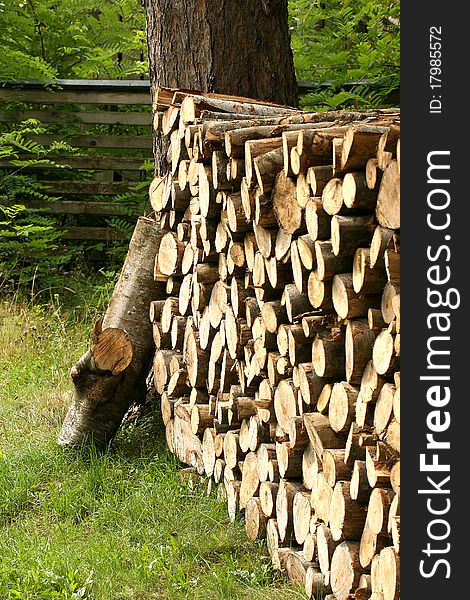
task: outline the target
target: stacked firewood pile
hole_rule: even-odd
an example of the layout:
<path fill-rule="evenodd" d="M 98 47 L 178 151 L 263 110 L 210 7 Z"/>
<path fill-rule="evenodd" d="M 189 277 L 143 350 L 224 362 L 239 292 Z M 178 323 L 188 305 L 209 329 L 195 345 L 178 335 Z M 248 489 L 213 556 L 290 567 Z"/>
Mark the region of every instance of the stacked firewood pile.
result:
<path fill-rule="evenodd" d="M 396 110 L 320 113 L 302 113 L 283 107 L 214 95 L 200 96 L 160 89 L 155 102 L 155 127 L 168 137 L 169 176 L 155 179 L 150 189 L 150 199 L 165 232 L 155 262 L 155 281 L 166 282 L 166 299 L 151 302 L 150 313 L 156 348 L 153 372 L 170 449 L 199 475 L 206 476 L 226 499 L 231 520 L 242 511 L 249 539 L 265 538 L 274 565 L 285 570 L 293 581 L 304 585 L 308 597 L 396 600 L 399 596 L 400 492 L 400 306 L 399 173 L 400 163 L 399 114 Z"/>

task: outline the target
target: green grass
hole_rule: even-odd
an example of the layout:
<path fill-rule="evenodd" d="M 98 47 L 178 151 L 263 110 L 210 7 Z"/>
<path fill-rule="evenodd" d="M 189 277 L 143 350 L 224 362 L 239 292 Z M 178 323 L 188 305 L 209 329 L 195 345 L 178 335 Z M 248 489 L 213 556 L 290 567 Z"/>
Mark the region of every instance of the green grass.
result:
<path fill-rule="evenodd" d="M 225 504 L 213 494 L 207 495 L 203 488 L 190 489 L 180 482 L 178 461 L 165 449 L 163 428 L 156 410 L 121 429 L 111 449 L 102 455 L 92 451 L 65 452 L 55 443 L 71 394 L 68 370 L 87 346 L 94 315 L 90 307 L 66 312 L 53 295 L 49 302 L 38 307 L 5 302 L 0 305 L 0 600 L 73 599 L 114 600 L 168 598 L 214 599 L 225 598 L 250 599 L 289 599 L 305 597 L 301 590 L 293 588 L 281 575 L 273 571 L 263 542 L 253 544 L 246 539 L 242 519 L 229 523 Z"/>

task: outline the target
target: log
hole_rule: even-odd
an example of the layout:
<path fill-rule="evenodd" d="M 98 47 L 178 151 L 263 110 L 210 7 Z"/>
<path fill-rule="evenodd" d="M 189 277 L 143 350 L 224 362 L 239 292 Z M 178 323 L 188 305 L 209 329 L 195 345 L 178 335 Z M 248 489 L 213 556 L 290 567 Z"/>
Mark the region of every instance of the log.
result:
<path fill-rule="evenodd" d="M 289 440 L 287 443 L 289 448 L 294 449 L 300 449 L 302 453 L 305 446 L 309 443 L 309 439 L 302 416 L 296 416 L 291 419 L 290 423 L 289 434 L 288 432 Z M 302 456 L 299 457 L 301 463 Z M 301 473 L 301 466 L 299 470 Z"/>
<path fill-rule="evenodd" d="M 328 417 L 319 413 L 307 413 L 303 415 L 304 421 L 312 447 L 313 447 L 319 459 L 321 460 L 325 449 L 330 449 L 343 448 L 347 437 L 343 434 L 335 432 L 331 427 Z"/>
<path fill-rule="evenodd" d="M 295 585 L 305 587 L 307 569 L 312 566 L 312 563 L 308 562 L 301 551 L 288 550 L 290 551 L 286 554 L 285 565 L 285 570 L 291 582 Z"/>
<path fill-rule="evenodd" d="M 319 280 L 332 279 L 336 273 L 346 273 L 352 270 L 354 255 L 340 255 L 336 256 L 333 252 L 331 241 L 316 241 L 315 244 L 317 268 Z"/>
<path fill-rule="evenodd" d="M 303 265 L 307 271 L 313 271 L 316 267 L 316 260 L 314 240 L 308 235 L 299 236 L 297 240 L 297 247 L 300 259 Z"/>
<path fill-rule="evenodd" d="M 397 492 L 394 497 L 390 506 L 389 511 L 387 529 L 389 533 L 392 531 L 392 525 L 393 519 L 400 516 L 400 494 L 401 493 Z"/>
<path fill-rule="evenodd" d="M 278 490 L 278 483 L 273 483 L 268 481 L 264 481 L 260 483 L 259 492 L 259 496 L 261 505 L 261 509 L 264 515 L 269 518 L 275 515 L 276 498 Z"/>
<path fill-rule="evenodd" d="M 349 320 L 346 328 L 345 345 L 345 362 L 346 380 L 352 384 L 360 384 L 366 367 L 372 356 L 374 342 L 377 336 L 377 332 L 370 329 L 368 325 L 365 321 L 353 320 Z"/>
<path fill-rule="evenodd" d="M 384 600 L 398 600 L 400 589 L 400 563 L 399 558 L 392 545 L 381 550 L 380 555 L 380 578 L 382 585 L 382 591 Z"/>
<path fill-rule="evenodd" d="M 338 541 L 342 539 L 351 540 L 359 540 L 362 534 L 366 520 L 367 513 L 367 509 L 359 503 L 351 498 L 350 493 L 350 482 L 344 481 L 338 481 L 335 485 L 330 503 L 329 522 L 331 533 L 334 540 Z"/>
<path fill-rule="evenodd" d="M 279 556 L 279 552 L 280 543 L 277 522 L 276 518 L 270 518 L 267 523 L 266 530 L 266 538 L 268 550 L 271 558 L 272 564 L 275 569 L 280 569 L 281 565 Z"/>
<path fill-rule="evenodd" d="M 377 158 L 369 158 L 366 164 L 365 171 L 366 181 L 368 188 L 372 190 L 376 189 L 378 190 L 382 176 L 382 172 L 379 168 Z"/>
<path fill-rule="evenodd" d="M 276 443 L 276 456 L 279 472 L 281 478 L 296 478 L 301 476 L 302 468 L 303 446 L 293 447 L 290 442 L 284 442 Z"/>
<path fill-rule="evenodd" d="M 373 308 L 369 308 L 368 311 L 367 317 L 369 329 L 379 332 L 387 326 L 383 318 L 382 313 L 380 309 Z"/>
<path fill-rule="evenodd" d="M 325 523 L 320 523 L 316 530 L 316 536 L 318 560 L 321 572 L 325 576 L 330 573 L 331 562 L 335 549 L 339 544 L 333 539 L 330 528 Z"/>
<path fill-rule="evenodd" d="M 333 253 L 336 255 L 354 252 L 359 248 L 369 245 L 371 242 L 376 228 L 374 224 L 374 218 L 369 215 L 359 216 L 334 215 L 331 219 L 331 240 Z"/>
<path fill-rule="evenodd" d="M 282 379 L 276 389 L 274 396 L 274 409 L 277 421 L 280 427 L 286 434 L 289 433 L 290 427 L 290 422 L 291 418 L 296 417 L 297 412 L 296 389 L 291 379 Z"/>
<path fill-rule="evenodd" d="M 250 499 L 257 494 L 259 487 L 258 464 L 258 458 L 255 452 L 248 452 L 243 462 L 242 481 L 240 488 L 240 510 L 245 509 Z"/>
<path fill-rule="evenodd" d="M 294 366 L 306 361 L 311 357 L 311 351 L 302 327 L 301 325 L 292 325 L 288 331 L 288 352 L 290 363 Z M 308 399 L 304 401 L 309 404 L 310 402 Z"/>
<path fill-rule="evenodd" d="M 306 206 L 310 198 L 310 187 L 307 181 L 307 177 L 304 173 L 299 171 L 297 175 L 296 184 L 296 198 L 297 202 L 301 209 L 305 209 Z M 295 148 L 290 152 L 296 152 Z"/>
<path fill-rule="evenodd" d="M 371 268 L 370 259 L 370 248 L 358 248 L 354 256 L 353 267 L 353 288 L 356 293 L 365 294 L 377 294 L 381 293 L 386 282 L 386 274 L 383 264 L 376 263 L 373 269 Z"/>
<path fill-rule="evenodd" d="M 243 457 L 243 453 L 240 447 L 239 438 L 239 431 L 231 430 L 226 433 L 224 438 L 223 445 L 223 454 L 226 465 L 230 468 L 234 469 L 242 458 Z"/>
<path fill-rule="evenodd" d="M 313 372 L 313 366 L 311 362 L 307 363 L 299 363 L 299 387 L 304 403 L 313 407 L 315 406 L 325 386 L 325 379 Z"/>
<path fill-rule="evenodd" d="M 314 338 L 319 331 L 324 325 L 325 319 L 323 315 L 314 315 L 312 316 L 306 316 L 302 317 L 302 325 L 304 333 L 307 338 Z"/>
<path fill-rule="evenodd" d="M 315 372 L 319 377 L 330 378 L 343 377 L 345 370 L 345 338 L 344 331 L 338 329 L 321 335 L 317 334 L 312 347 L 312 361 Z"/>
<path fill-rule="evenodd" d="M 284 155 L 282 147 L 279 147 L 255 157 L 253 161 L 253 168 L 256 176 L 256 180 L 261 193 L 265 193 L 272 189 L 273 183 L 278 173 L 283 169 L 284 163 Z"/>
<path fill-rule="evenodd" d="M 281 542 L 287 539 L 289 535 L 293 532 L 293 523 L 292 512 L 294 497 L 297 492 L 302 490 L 301 484 L 285 479 L 280 479 L 278 491 L 276 498 L 276 508 L 277 522 L 279 534 L 279 538 Z"/>
<path fill-rule="evenodd" d="M 360 577 L 364 571 L 359 562 L 359 545 L 357 542 L 345 541 L 336 547 L 331 560 L 331 573 L 330 582 L 331 588 L 337 600 L 347 600 L 357 587 L 359 582 Z"/>
<path fill-rule="evenodd" d="M 323 414 L 327 412 L 329 405 L 329 401 L 331 397 L 331 394 L 333 386 L 332 384 L 325 384 L 322 389 L 318 397 L 316 407 L 317 411 Z"/>
<path fill-rule="evenodd" d="M 308 168 L 307 175 L 307 180 L 311 188 L 312 196 L 320 196 L 322 193 L 324 188 L 329 181 L 329 180 L 333 178 L 333 170 L 332 165 L 322 165 L 320 166 L 312 166 Z"/>
<path fill-rule="evenodd" d="M 233 480 L 225 482 L 226 493 L 227 491 L 227 506 L 228 514 L 230 522 L 234 522 L 239 511 L 239 497 L 241 482 Z"/>
<path fill-rule="evenodd" d="M 399 453 L 400 453 L 400 424 L 393 418 L 388 426 L 385 434 L 384 439 L 390 448 Z"/>
<path fill-rule="evenodd" d="M 307 285 L 307 294 L 311 305 L 317 309 L 321 309 L 325 312 L 331 311 L 333 308 L 332 293 L 332 280 L 320 280 L 317 269 L 309 274 Z"/>
<path fill-rule="evenodd" d="M 202 459 L 202 445 L 200 439 L 191 432 L 191 425 L 186 419 L 178 417 L 175 413 L 173 437 L 174 452 L 180 461 L 191 466 L 196 466 L 198 473 L 202 475 L 204 472 L 204 467 Z"/>
<path fill-rule="evenodd" d="M 188 336 L 186 348 L 186 358 L 188 377 L 190 383 L 192 387 L 203 387 L 206 383 L 208 372 L 208 358 L 206 352 L 200 347 L 199 337 L 193 330 Z"/>
<path fill-rule="evenodd" d="M 335 215 L 341 212 L 348 212 L 345 208 L 342 190 L 342 186 L 343 184 L 341 178 L 335 177 L 328 182 L 322 192 L 322 205 L 327 214 L 331 216 Z"/>
<path fill-rule="evenodd" d="M 376 401 L 381 390 L 385 382 L 387 381 L 385 377 L 379 375 L 374 367 L 373 361 L 369 360 L 364 369 L 361 380 L 360 391 L 360 401 L 367 403 Z"/>
<path fill-rule="evenodd" d="M 261 309 L 261 315 L 265 326 L 268 332 L 272 333 L 276 333 L 280 325 L 288 322 L 286 305 L 281 305 L 280 299 L 274 301 L 268 301 L 264 303 Z"/>
<path fill-rule="evenodd" d="M 170 333 L 173 319 L 173 317 L 179 315 L 179 298 L 175 296 L 169 296 L 165 301 L 162 311 L 161 318 L 162 333 Z"/>
<path fill-rule="evenodd" d="M 329 402 L 328 416 L 331 428 L 337 433 L 344 433 L 349 432 L 350 427 L 354 419 L 354 412 L 359 389 L 346 382 L 336 382 L 333 386 Z"/>
<path fill-rule="evenodd" d="M 377 337 L 374 343 L 372 357 L 374 368 L 379 375 L 390 375 L 394 370 L 398 370 L 399 357 L 396 356 L 394 345 L 394 336 L 387 331 L 385 328 Z"/>
<path fill-rule="evenodd" d="M 300 292 L 294 284 L 287 284 L 284 289 L 283 298 L 285 302 L 286 310 L 288 319 L 292 323 L 298 318 L 312 309 L 307 295 Z M 302 331 L 303 334 L 303 328 L 299 326 Z"/>
<path fill-rule="evenodd" d="M 366 472 L 368 481 L 371 488 L 378 487 L 390 487 L 390 473 L 391 467 L 394 461 L 391 461 L 389 457 L 381 460 L 377 457 L 377 452 L 376 448 L 366 447 Z"/>
<path fill-rule="evenodd" d="M 214 472 L 216 463 L 215 444 L 215 438 L 216 434 L 214 430 L 208 427 L 207 427 L 203 433 L 202 446 L 202 459 L 205 473 L 209 478 Z"/>
<path fill-rule="evenodd" d="M 276 236 L 275 247 L 275 257 L 277 261 L 281 261 L 288 257 L 291 245 L 292 239 L 292 234 L 286 232 L 281 229 L 279 229 Z"/>
<path fill-rule="evenodd" d="M 369 484 L 367 476 L 366 462 L 361 460 L 355 460 L 354 462 L 351 479 L 350 491 L 351 498 L 360 502 L 364 502 L 368 501 L 372 490 Z"/>
<path fill-rule="evenodd" d="M 386 324 L 390 324 L 394 320 L 395 316 L 395 311 L 393 307 L 394 299 L 396 296 L 400 294 L 400 290 L 399 286 L 396 286 L 390 282 L 387 282 L 384 287 L 381 300 L 381 308 L 382 316 Z"/>
<path fill-rule="evenodd" d="M 291 245 L 290 254 L 291 266 L 291 270 L 293 274 L 294 278 L 294 282 L 295 286 L 300 294 L 302 293 L 304 289 L 307 272 L 302 263 L 298 250 L 298 245 L 297 240 L 294 240 Z M 290 275 L 289 280 L 292 278 Z"/>
<path fill-rule="evenodd" d="M 192 407 L 191 416 L 191 429 L 193 434 L 202 434 L 212 423 L 214 418 L 210 411 L 210 407 L 206 404 L 199 405 L 197 404 Z M 214 460 L 215 458 L 215 449 L 214 451 Z"/>
<path fill-rule="evenodd" d="M 267 517 L 262 513 L 260 498 L 256 497 L 252 497 L 247 503 L 245 511 L 245 528 L 247 536 L 250 541 L 254 541 L 257 539 L 264 539 L 266 532 Z"/>
<path fill-rule="evenodd" d="M 262 225 L 254 223 L 253 227 L 255 235 L 256 243 L 259 249 L 259 252 L 263 258 L 268 258 L 274 255 L 275 251 L 276 233 L 274 230 L 266 229 Z"/>
<path fill-rule="evenodd" d="M 382 583 L 380 573 L 380 552 L 373 557 L 370 565 L 371 581 L 371 587 L 374 594 L 378 595 L 378 598 L 375 600 L 383 600 L 382 587 Z"/>
<path fill-rule="evenodd" d="M 366 164 L 369 158 L 375 156 L 380 138 L 388 129 L 384 127 L 371 125 L 354 124 L 350 126 L 344 135 L 341 156 L 341 169 L 344 171 L 350 171 L 362 169 Z"/>
<path fill-rule="evenodd" d="M 334 488 L 335 484 L 340 480 L 351 480 L 352 472 L 352 465 L 345 463 L 345 449 L 329 449 L 324 451 L 322 457 L 323 469 L 326 479 L 329 485 Z"/>
<path fill-rule="evenodd" d="M 390 543 L 389 535 L 385 533 L 376 534 L 372 531 L 367 520 L 360 540 L 359 557 L 360 563 L 363 568 L 368 568 L 371 563 L 374 556 Z"/>
<path fill-rule="evenodd" d="M 392 416 L 394 395 L 395 395 L 396 389 L 394 385 L 390 383 L 384 383 L 378 395 L 374 410 L 374 432 L 378 435 L 384 432 L 387 428 Z"/>
<path fill-rule="evenodd" d="M 285 175 L 284 171 L 281 171 L 276 177 L 272 193 L 272 201 L 274 212 L 280 228 L 285 232 L 291 234 L 300 229 L 303 221 L 303 216 L 302 211 L 296 200 L 296 189 L 295 182 L 290 178 Z"/>
<path fill-rule="evenodd" d="M 343 180 L 342 191 L 344 203 L 348 208 L 363 212 L 372 212 L 375 208 L 377 200 L 377 192 L 367 186 L 366 177 L 363 171 L 347 172 Z"/>
<path fill-rule="evenodd" d="M 386 249 L 393 247 L 394 230 L 385 228 L 379 225 L 375 228 L 370 247 L 370 264 L 373 269 L 379 260 L 383 259 Z"/>
<path fill-rule="evenodd" d="M 247 231 L 251 230 L 251 223 L 247 218 L 243 206 L 241 193 L 232 193 L 227 196 L 227 208 L 226 210 L 227 214 L 228 226 L 233 233 Z"/>
<path fill-rule="evenodd" d="M 313 445 L 309 443 L 304 450 L 302 458 L 302 478 L 305 489 L 312 490 L 316 488 L 318 472 L 319 472 L 319 459 Z"/>
<path fill-rule="evenodd" d="M 361 429 L 357 423 L 353 423 L 348 434 L 345 449 L 345 458 L 346 462 L 357 460 L 365 460 L 365 446 L 368 445 L 370 440 L 374 443 L 373 436 L 369 435 L 369 429 Z"/>
<path fill-rule="evenodd" d="M 99 371 L 93 364 L 93 349 L 89 349 L 71 370 L 70 374 L 75 387 L 74 397 L 63 422 L 58 438 L 58 444 L 65 448 L 80 446 L 91 443 L 99 447 L 105 447 L 113 438 L 130 404 L 142 402 L 146 392 L 145 380 L 151 359 L 153 340 L 151 323 L 146 319 L 151 301 L 158 299 L 158 291 L 153 280 L 155 260 L 163 233 L 151 219 L 140 218 L 137 223 L 123 268 L 104 316 L 93 335 L 98 336 L 108 328 L 119 329 L 124 335 L 118 334 L 125 342 L 122 350 L 110 344 L 115 358 L 108 360 L 101 354 L 106 347 L 99 343 L 101 365 L 111 366 L 112 370 Z M 129 339 L 133 348 L 131 361 L 121 370 L 129 357 Z M 107 333 L 103 339 L 108 339 Z"/>
<path fill-rule="evenodd" d="M 382 532 L 386 533 L 387 531 L 389 508 L 394 496 L 394 491 L 384 488 L 374 488 L 371 493 L 367 511 L 367 523 L 372 533 L 378 535 Z"/>
<path fill-rule="evenodd" d="M 400 254 L 392 249 L 385 249 L 385 267 L 388 281 L 393 285 L 398 288 L 400 284 Z"/>
<path fill-rule="evenodd" d="M 322 595 L 327 592 L 331 591 L 331 587 L 325 584 L 324 575 L 320 572 L 318 572 L 316 566 L 312 566 L 307 569 L 305 580 L 305 592 L 308 598 L 318 598 L 323 597 L 327 600 L 327 599 L 334 600 L 334 596 L 330 595 L 326 596 Z"/>
<path fill-rule="evenodd" d="M 313 241 L 320 240 L 328 240 L 330 237 L 330 227 L 331 219 L 329 214 L 324 210 L 321 197 L 311 197 L 308 201 L 305 208 L 305 220 L 308 233 Z"/>
<path fill-rule="evenodd" d="M 158 393 L 162 395 L 170 377 L 170 363 L 173 357 L 177 355 L 176 351 L 161 349 L 155 353 L 153 364 L 154 380 L 155 387 Z"/>
<path fill-rule="evenodd" d="M 310 501 L 311 492 L 307 491 L 298 491 L 294 497 L 292 509 L 293 513 L 293 524 L 295 540 L 301 545 L 304 543 L 310 531 L 310 522 L 312 515 L 312 509 Z"/>
<path fill-rule="evenodd" d="M 400 229 L 400 180 L 398 164 L 396 160 L 392 160 L 386 168 L 382 178 L 377 199 L 376 214 L 377 220 L 382 227 L 393 229 Z"/>
<path fill-rule="evenodd" d="M 390 480 L 391 486 L 394 492 L 397 494 L 400 492 L 400 460 L 398 460 L 393 466 L 390 473 Z"/>
<path fill-rule="evenodd" d="M 185 247 L 184 243 L 180 241 L 174 232 L 170 231 L 162 237 L 158 253 L 158 268 L 161 273 L 169 276 L 178 271 L 181 267 L 182 260 Z"/>

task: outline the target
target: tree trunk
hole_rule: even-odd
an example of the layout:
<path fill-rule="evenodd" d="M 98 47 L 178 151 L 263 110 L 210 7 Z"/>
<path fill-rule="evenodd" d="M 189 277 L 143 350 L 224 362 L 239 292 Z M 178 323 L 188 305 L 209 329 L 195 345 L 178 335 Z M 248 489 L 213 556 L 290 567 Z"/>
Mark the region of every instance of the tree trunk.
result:
<path fill-rule="evenodd" d="M 103 319 L 95 325 L 91 347 L 72 368 L 70 374 L 75 386 L 74 398 L 63 423 L 58 442 L 62 447 L 73 447 L 92 442 L 98 447 L 104 447 L 112 440 L 126 412 L 132 403 L 142 401 L 146 392 L 145 379 L 149 369 L 153 348 L 152 324 L 144 317 L 148 314 L 150 302 L 158 297 L 158 290 L 153 277 L 155 257 L 163 234 L 156 223 L 146 218 L 140 218 L 135 229 L 121 274 Z M 129 342 L 132 349 L 130 354 L 122 350 L 129 347 Z"/>
<path fill-rule="evenodd" d="M 297 106 L 298 97 L 288 30 L 287 0 L 274 3 L 257 0 L 247 3 L 240 0 L 222 3 L 211 0 L 201 2 L 194 0 L 145 0 L 147 20 L 147 40 L 150 66 L 149 70 L 152 93 L 159 87 L 184 88 L 201 91 L 231 94 Z M 158 133 L 153 140 L 157 175 L 165 175 L 165 160 L 167 146 L 162 135 Z"/>

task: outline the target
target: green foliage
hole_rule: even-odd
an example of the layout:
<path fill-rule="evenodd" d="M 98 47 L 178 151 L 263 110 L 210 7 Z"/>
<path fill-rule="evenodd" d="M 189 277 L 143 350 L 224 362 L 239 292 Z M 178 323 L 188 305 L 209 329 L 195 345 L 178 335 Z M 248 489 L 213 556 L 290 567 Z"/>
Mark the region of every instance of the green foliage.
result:
<path fill-rule="evenodd" d="M 305 108 L 326 110 L 354 106 L 361 108 L 383 106 L 392 93 L 399 89 L 400 36 L 399 21 L 400 6 L 397 0 L 314 0 L 289 0 L 289 14 L 297 78 L 324 84 L 328 82 L 330 87 L 308 95 L 302 98 L 302 104 Z M 341 85 L 353 81 L 360 82 L 351 91 L 341 91 Z"/>
<path fill-rule="evenodd" d="M 18 283 L 25 283 L 34 279 L 39 271 L 50 273 L 67 262 L 67 257 L 55 252 L 61 232 L 56 226 L 54 219 L 48 216 L 44 210 L 28 208 L 23 203 L 25 199 L 46 201 L 51 200 L 33 175 L 24 173 L 24 170 L 39 164 L 55 166 L 48 157 L 52 154 L 57 156 L 62 149 L 73 153 L 74 149 L 63 142 L 46 147 L 26 138 L 30 134 L 39 134 L 45 131 L 39 122 L 31 119 L 22 123 L 13 131 L 0 133 L 0 157 L 10 159 L 17 169 L 11 170 L 0 170 L 0 283 L 5 285 L 17 270 L 20 274 Z"/>
<path fill-rule="evenodd" d="M 12 291 L 19 289 L 34 294 L 36 290 L 61 284 L 71 271 L 88 271 L 86 258 L 92 251 L 101 256 L 111 266 L 116 264 L 120 268 L 127 252 L 128 243 L 133 231 L 135 217 L 144 213 L 148 203 L 148 189 L 150 174 L 144 181 L 136 182 L 128 193 L 109 198 L 125 209 L 121 216 L 101 217 L 101 224 L 113 229 L 122 235 L 122 239 L 111 242 L 102 241 L 90 242 L 71 242 L 65 245 L 62 239 L 64 230 L 76 224 L 74 216 L 63 217 L 48 213 L 47 202 L 59 199 L 47 194 L 34 172 L 34 168 L 41 164 L 41 177 L 47 172 L 44 168 L 50 166 L 52 175 L 55 179 L 63 171 L 66 177 L 69 168 L 56 163 L 49 157 L 54 156 L 79 154 L 79 150 L 64 141 L 55 142 L 47 146 L 31 140 L 27 136 L 50 132 L 50 127 L 31 119 L 16 126 L 10 131 L 0 132 L 0 159 L 8 159 L 15 168 L 0 170 L 0 287 Z M 74 178 L 89 177 L 89 172 L 74 170 Z M 91 217 L 79 214 L 80 224 L 87 225 Z M 33 201 L 39 201 L 44 207 L 40 209 L 30 207 Z M 151 168 L 150 163 L 142 165 L 146 173 Z"/>
<path fill-rule="evenodd" d="M 145 15 L 140 0 L 104 0 L 97 4 L 95 0 L 6 0 L 0 4 L 0 79 L 37 79 L 41 81 L 53 81 L 58 78 L 119 78 L 147 72 L 145 36 Z"/>

